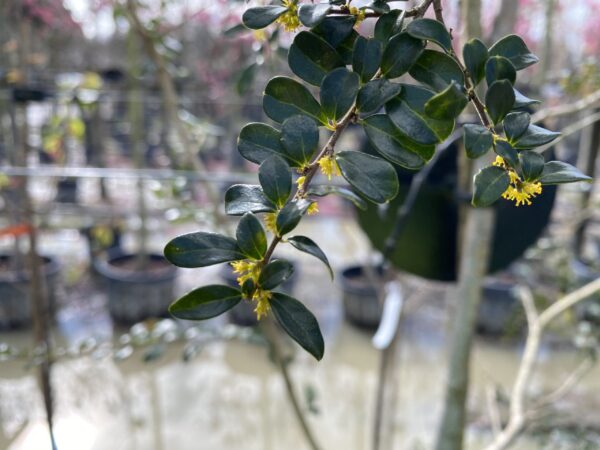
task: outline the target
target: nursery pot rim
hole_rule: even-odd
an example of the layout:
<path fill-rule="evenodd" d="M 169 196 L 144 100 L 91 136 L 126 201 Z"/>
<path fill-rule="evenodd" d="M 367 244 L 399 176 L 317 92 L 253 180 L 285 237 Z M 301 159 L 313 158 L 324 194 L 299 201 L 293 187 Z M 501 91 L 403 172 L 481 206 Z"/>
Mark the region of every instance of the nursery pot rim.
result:
<path fill-rule="evenodd" d="M 16 271 L 12 270 L 0 270 L 0 283 L 5 283 L 26 282 L 30 280 L 30 271 L 26 266 L 24 269 Z M 39 255 L 44 262 L 42 269 L 45 277 L 56 275 L 60 270 L 60 265 L 56 257 L 45 255 Z M 8 261 L 15 255 L 9 254 L 0 254 L 0 261 Z"/>
<path fill-rule="evenodd" d="M 93 262 L 93 266 L 98 273 L 107 278 L 123 282 L 140 283 L 159 283 L 176 278 L 177 274 L 177 267 L 173 266 L 163 255 L 156 253 L 150 253 L 147 255 L 151 260 L 165 262 L 164 267 L 157 270 L 147 271 L 137 271 L 125 270 L 112 264 L 117 261 L 128 260 L 137 256 L 135 253 L 125 252 L 118 250 L 116 251 L 111 251 L 97 258 Z"/>

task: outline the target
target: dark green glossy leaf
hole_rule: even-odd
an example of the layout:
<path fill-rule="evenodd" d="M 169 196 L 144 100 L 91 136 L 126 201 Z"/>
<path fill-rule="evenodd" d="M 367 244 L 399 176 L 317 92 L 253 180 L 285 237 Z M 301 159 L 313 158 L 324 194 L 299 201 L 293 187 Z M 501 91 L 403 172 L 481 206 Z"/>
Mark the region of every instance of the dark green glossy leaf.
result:
<path fill-rule="evenodd" d="M 325 77 L 321 86 L 320 94 L 320 98 L 323 111 L 328 118 L 333 122 L 339 121 L 350 109 L 354 104 L 359 87 L 359 76 L 345 68 L 337 68 Z"/>
<path fill-rule="evenodd" d="M 478 158 L 487 153 L 493 144 L 493 136 L 489 129 L 481 125 L 471 124 L 466 124 L 463 126 L 464 136 L 464 143 L 466 152 L 468 157 L 473 159 Z"/>
<path fill-rule="evenodd" d="M 173 264 L 179 267 L 192 268 L 203 267 L 221 263 L 245 259 L 245 255 L 241 252 L 235 239 L 214 233 L 204 232 L 195 232 L 176 237 L 165 246 L 164 253 L 165 257 Z"/>
<path fill-rule="evenodd" d="M 364 210 L 367 208 L 367 204 L 364 199 L 363 199 L 351 190 L 342 187 L 330 185 L 320 185 L 318 186 L 313 186 L 308 189 L 308 194 L 314 196 L 321 197 L 329 195 L 336 195 L 341 197 L 352 202 L 357 208 Z"/>
<path fill-rule="evenodd" d="M 272 156 L 264 161 L 259 168 L 259 181 L 266 197 L 279 207 L 282 207 L 287 201 L 291 193 L 292 185 L 292 178 L 291 169 L 284 159 L 278 156 Z"/>
<path fill-rule="evenodd" d="M 508 80 L 512 84 L 514 84 L 516 80 L 516 70 L 510 61 L 506 58 L 499 56 L 491 56 L 488 60 L 485 66 L 486 81 L 489 87 L 494 81 L 505 79 Z"/>
<path fill-rule="evenodd" d="M 545 164 L 542 174 L 539 180 L 542 184 L 548 185 L 553 184 L 559 184 L 577 182 L 579 181 L 592 182 L 592 178 L 582 173 L 575 167 L 569 164 L 559 161 L 551 161 Z"/>
<path fill-rule="evenodd" d="M 454 126 L 454 120 L 440 120 L 429 117 L 425 113 L 425 105 L 434 95 L 434 93 L 424 88 L 418 86 L 403 84 L 400 95 L 386 103 L 386 110 L 391 120 L 398 129 L 411 140 L 420 144 L 428 145 L 440 142 L 447 138 L 452 133 Z"/>
<path fill-rule="evenodd" d="M 539 60 L 528 48 L 524 42 L 519 36 L 513 35 L 508 35 L 495 43 L 489 50 L 489 54 L 493 56 L 502 56 L 510 60 L 516 70 L 521 70 L 529 66 L 538 62 Z"/>
<path fill-rule="evenodd" d="M 383 78 L 373 80 L 362 86 L 358 93 L 356 103 L 357 109 L 362 116 L 364 116 L 378 112 L 383 106 L 387 102 L 400 93 L 402 88 L 400 84 L 391 82 Z"/>
<path fill-rule="evenodd" d="M 468 41 L 463 48 L 463 58 L 468 72 L 476 85 L 485 77 L 485 67 L 488 56 L 488 51 L 484 43 L 478 39 L 475 38 Z"/>
<path fill-rule="evenodd" d="M 500 123 L 505 116 L 510 112 L 515 102 L 514 91 L 511 84 L 507 79 L 493 82 L 486 93 L 485 102 L 487 110 L 494 124 Z"/>
<path fill-rule="evenodd" d="M 270 5 L 268 6 L 263 6 L 250 8 L 245 11 L 242 17 L 242 21 L 245 26 L 251 29 L 262 29 L 275 21 L 280 16 L 288 10 L 285 6 Z"/>
<path fill-rule="evenodd" d="M 523 178 L 527 181 L 533 181 L 538 179 L 542 173 L 544 169 L 544 165 L 545 161 L 543 156 L 533 151 L 528 151 L 526 150 L 519 153 L 519 158 L 521 165 L 521 171 Z"/>
<path fill-rule="evenodd" d="M 516 89 L 514 89 L 515 101 L 513 108 L 515 109 L 519 109 L 526 108 L 535 104 L 539 104 L 541 102 L 538 100 L 532 99 L 525 96 Z"/>
<path fill-rule="evenodd" d="M 352 187 L 358 191 L 361 195 L 375 203 L 384 203 L 394 198 L 398 194 L 399 184 L 396 171 L 391 164 L 380 158 L 359 152 L 351 151 L 344 151 L 336 154 L 336 160 L 342 174 Z"/>
<path fill-rule="evenodd" d="M 292 264 L 286 260 L 278 259 L 267 264 L 261 271 L 258 282 L 261 288 L 265 290 L 272 290 L 291 277 L 294 271 L 294 268 Z"/>
<path fill-rule="evenodd" d="M 289 50 L 288 59 L 288 63 L 291 70 L 299 77 L 305 81 L 318 87 L 326 75 L 335 68 L 343 66 L 344 62 L 334 48 L 323 39 L 315 34 L 307 31 L 301 31 L 295 38 Z"/>
<path fill-rule="evenodd" d="M 285 120 L 282 126 L 281 137 L 281 143 L 284 149 L 285 155 L 294 167 L 301 167 L 310 162 L 317 149 L 319 141 L 319 131 L 315 121 L 306 116 L 300 115 L 296 115 Z"/>
<path fill-rule="evenodd" d="M 274 128 L 264 123 L 251 123 L 242 128 L 238 140 L 238 150 L 245 159 L 258 164 L 262 163 L 265 159 L 273 155 L 283 155 L 284 151 L 280 141 L 280 132 Z"/>
<path fill-rule="evenodd" d="M 429 40 L 436 43 L 449 52 L 452 50 L 452 39 L 450 34 L 444 25 L 437 20 L 424 18 L 414 20 L 407 26 L 406 31 L 412 36 L 419 39 Z"/>
<path fill-rule="evenodd" d="M 317 25 L 324 20 L 331 9 L 331 6 L 328 4 L 303 4 L 299 6 L 298 13 L 299 18 L 303 25 L 307 27 L 311 28 Z"/>
<path fill-rule="evenodd" d="M 403 19 L 402 11 L 398 10 L 393 10 L 381 16 L 376 23 L 374 33 L 374 37 L 385 45 L 386 45 L 391 37 L 397 34 L 401 31 Z"/>
<path fill-rule="evenodd" d="M 209 285 L 193 290 L 171 304 L 168 311 L 176 318 L 190 320 L 206 320 L 224 313 L 238 304 L 242 298 L 242 294 L 240 290 L 228 286 L 220 285 Z"/>
<path fill-rule="evenodd" d="M 354 16 L 340 16 L 336 17 L 327 17 L 314 28 L 311 31 L 326 40 L 332 47 L 336 48 L 352 34 L 356 19 Z"/>
<path fill-rule="evenodd" d="M 509 142 L 514 144 L 527 130 L 530 124 L 530 117 L 529 113 L 525 112 L 514 112 L 508 114 L 503 121 L 503 125 L 505 133 Z"/>
<path fill-rule="evenodd" d="M 462 70 L 458 64 L 449 56 L 441 52 L 425 49 L 409 71 L 410 75 L 416 80 L 430 87 L 436 91 L 443 91 L 453 80 L 463 87 L 464 84 L 464 75 Z"/>
<path fill-rule="evenodd" d="M 273 293 L 271 304 L 272 310 L 277 320 L 286 333 L 302 347 L 318 360 L 322 359 L 324 352 L 324 341 L 317 321 L 313 314 L 300 302 L 294 298 L 281 293 Z"/>
<path fill-rule="evenodd" d="M 406 33 L 400 33 L 391 38 L 383 53 L 381 65 L 382 74 L 388 79 L 396 78 L 407 72 L 415 64 L 419 57 L 423 52 L 426 44 L 421 40 L 415 38 Z"/>
<path fill-rule="evenodd" d="M 278 214 L 276 221 L 276 226 L 279 236 L 283 236 L 293 230 L 297 225 L 305 213 L 312 202 L 304 199 L 301 199 L 296 201 L 290 202 L 284 206 Z"/>
<path fill-rule="evenodd" d="M 259 220 L 251 213 L 246 213 L 239 221 L 236 232 L 236 237 L 239 248 L 248 258 L 258 260 L 262 259 L 267 249 L 267 240 L 265 232 Z"/>
<path fill-rule="evenodd" d="M 358 74 L 362 82 L 368 82 L 376 73 L 381 63 L 383 50 L 383 46 L 381 42 L 375 39 L 367 39 L 361 36 L 359 36 L 356 40 L 354 45 L 352 67 L 353 65 L 353 71 Z"/>
<path fill-rule="evenodd" d="M 514 146 L 519 149 L 527 149 L 536 147 L 550 143 L 557 138 L 561 134 L 558 132 L 553 132 L 544 128 L 534 125 L 530 125 L 527 129 L 517 141 Z"/>
<path fill-rule="evenodd" d="M 354 47 L 355 43 L 359 36 L 359 34 L 353 29 L 349 36 L 336 47 L 335 46 L 336 50 L 344 62 L 344 65 L 351 65 L 352 63 Z"/>
<path fill-rule="evenodd" d="M 244 68 L 236 77 L 235 83 L 236 93 L 241 96 L 245 95 L 250 89 L 253 85 L 259 67 L 257 63 L 253 63 Z"/>
<path fill-rule="evenodd" d="M 499 199 L 509 186 L 510 178 L 507 172 L 502 168 L 494 166 L 490 166 L 482 169 L 474 176 L 474 189 L 472 201 L 473 206 L 480 207 L 489 206 Z"/>
<path fill-rule="evenodd" d="M 268 82 L 263 99 L 263 108 L 268 117 L 279 123 L 292 116 L 300 114 L 309 116 L 318 122 L 326 124 L 327 122 L 322 112 L 319 104 L 308 90 L 308 89 L 298 82 L 290 78 L 284 77 L 275 77 Z"/>
<path fill-rule="evenodd" d="M 316 243 L 309 238 L 305 236 L 294 236 L 287 239 L 288 242 L 298 250 L 311 255 L 319 259 L 325 264 L 329 271 L 331 277 L 333 280 L 334 276 L 333 271 L 325 254 Z"/>
<path fill-rule="evenodd" d="M 518 169 L 520 164 L 517 150 L 512 147 L 508 142 L 502 140 L 498 140 L 495 145 L 495 153 L 502 157 L 507 164 L 514 169 Z"/>
<path fill-rule="evenodd" d="M 242 215 L 248 212 L 258 213 L 265 212 L 271 212 L 275 211 L 275 205 L 265 196 L 261 187 L 257 185 L 248 185 L 238 184 L 230 187 L 225 194 L 225 210 L 227 215 Z"/>
<path fill-rule="evenodd" d="M 244 281 L 241 287 L 242 294 L 245 299 L 251 299 L 256 289 L 256 286 L 254 282 L 251 278 L 249 278 Z"/>
<path fill-rule="evenodd" d="M 464 92 L 464 88 L 456 82 L 452 82 L 445 90 L 437 94 L 427 101 L 425 105 L 425 113 L 432 118 L 442 120 L 452 120 L 459 116 L 468 103 L 468 99 Z"/>
<path fill-rule="evenodd" d="M 427 161 L 433 156 L 435 149 L 435 145 L 424 145 L 413 142 L 398 130 L 387 116 L 383 114 L 378 114 L 365 119 L 362 123 L 369 140 L 375 149 L 384 157 L 394 163 L 411 170 L 416 170 L 424 166 Z"/>
<path fill-rule="evenodd" d="M 386 14 L 390 12 L 390 8 L 388 4 L 385 0 L 374 0 L 365 7 L 368 9 L 370 9 L 375 12 L 381 14 Z"/>

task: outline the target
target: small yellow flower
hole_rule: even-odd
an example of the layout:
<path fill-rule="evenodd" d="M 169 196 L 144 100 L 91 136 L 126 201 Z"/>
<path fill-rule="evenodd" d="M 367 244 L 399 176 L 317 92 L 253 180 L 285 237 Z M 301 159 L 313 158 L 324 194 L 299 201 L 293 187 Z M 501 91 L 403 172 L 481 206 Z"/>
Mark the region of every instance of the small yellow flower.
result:
<path fill-rule="evenodd" d="M 286 32 L 292 32 L 299 28 L 301 24 L 298 16 L 298 12 L 297 1 L 291 0 L 283 0 L 283 5 L 289 9 L 279 17 L 276 22 L 282 26 Z"/>
<path fill-rule="evenodd" d="M 306 177 L 304 176 L 300 176 L 296 181 L 297 186 L 298 190 L 302 190 L 304 186 L 305 180 L 306 182 Z"/>
<path fill-rule="evenodd" d="M 254 39 L 258 42 L 263 42 L 267 40 L 267 36 L 264 30 L 260 29 L 262 30 L 253 30 L 253 34 L 252 32 Z"/>
<path fill-rule="evenodd" d="M 506 168 L 506 164 L 504 160 L 501 156 L 497 155 L 494 162 L 491 164 L 494 166 L 505 168 Z"/>
<path fill-rule="evenodd" d="M 274 213 L 266 213 L 264 217 L 265 227 L 266 225 L 267 230 L 274 234 L 275 235 L 277 235 L 277 229 L 276 225 L 277 213 L 273 212 Z"/>
<path fill-rule="evenodd" d="M 257 315 L 257 319 L 260 320 L 262 316 L 266 316 L 271 309 L 270 302 L 272 295 L 270 291 L 263 290 L 258 288 L 253 295 L 252 300 L 257 302 L 254 311 Z"/>
<path fill-rule="evenodd" d="M 260 261 L 239 260 L 241 261 L 235 261 L 230 264 L 234 272 L 240 275 L 237 279 L 238 284 L 242 286 L 246 280 L 250 279 L 256 283 L 260 274 Z"/>
<path fill-rule="evenodd" d="M 358 27 L 365 19 L 365 11 L 360 9 L 356 7 L 350 7 L 350 13 L 356 17 L 356 19 L 355 26 Z"/>
<path fill-rule="evenodd" d="M 331 182 L 332 176 L 342 176 L 337 162 L 332 155 L 328 155 L 319 159 L 318 163 L 320 167 L 322 173 L 327 176 Z"/>
<path fill-rule="evenodd" d="M 316 202 L 312 202 L 314 203 L 311 203 L 307 210 L 307 214 L 310 215 L 315 215 L 319 212 L 318 203 Z"/>
<path fill-rule="evenodd" d="M 528 206 L 532 204 L 531 199 L 542 193 L 542 186 L 540 182 L 519 181 L 518 177 L 516 182 L 512 182 L 507 189 L 502 195 L 504 199 L 516 202 L 516 206 L 524 205 L 527 204 Z"/>

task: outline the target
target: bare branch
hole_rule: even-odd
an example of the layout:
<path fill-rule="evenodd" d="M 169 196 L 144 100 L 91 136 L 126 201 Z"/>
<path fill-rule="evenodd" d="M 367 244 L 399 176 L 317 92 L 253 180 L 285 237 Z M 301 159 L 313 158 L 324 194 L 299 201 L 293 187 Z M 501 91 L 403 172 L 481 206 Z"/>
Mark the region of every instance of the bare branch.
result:
<path fill-rule="evenodd" d="M 596 104 L 600 104 L 600 90 L 598 90 L 573 103 L 569 104 L 552 107 L 540 110 L 531 117 L 531 122 L 536 123 L 541 122 L 547 119 L 571 114 L 582 111 L 588 108 L 595 106 Z"/>

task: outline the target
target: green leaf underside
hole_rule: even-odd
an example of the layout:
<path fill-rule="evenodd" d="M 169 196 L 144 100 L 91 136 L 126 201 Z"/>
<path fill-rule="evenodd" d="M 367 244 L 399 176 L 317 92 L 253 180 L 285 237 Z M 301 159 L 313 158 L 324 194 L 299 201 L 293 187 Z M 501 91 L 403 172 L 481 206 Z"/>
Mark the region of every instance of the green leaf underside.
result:
<path fill-rule="evenodd" d="M 352 30 L 348 37 L 337 46 L 335 48 L 338 53 L 344 62 L 344 65 L 352 65 L 353 54 L 355 43 L 359 36 L 359 34 L 354 30 Z"/>
<path fill-rule="evenodd" d="M 452 132 L 454 128 L 454 120 L 440 120 L 432 118 L 426 115 L 424 110 L 426 102 L 435 94 L 424 88 L 417 86 L 403 84 L 401 94 L 387 103 L 386 104 L 386 110 L 390 118 L 396 127 L 405 135 L 414 142 L 427 145 L 440 142 L 447 138 Z"/>
<path fill-rule="evenodd" d="M 272 156 L 264 161 L 259 168 L 259 181 L 266 197 L 279 207 L 283 206 L 290 196 L 292 188 L 292 176 L 290 168 L 283 158 L 276 156 Z"/>
<path fill-rule="evenodd" d="M 299 77 L 305 81 L 316 86 L 320 85 L 323 79 L 331 70 L 344 65 L 343 60 L 333 47 L 323 39 L 313 33 L 306 31 L 302 31 L 297 35 L 289 49 L 288 62 L 290 69 Z"/>
<path fill-rule="evenodd" d="M 538 100 L 532 99 L 527 97 L 520 92 L 516 89 L 514 89 L 515 101 L 513 108 L 516 109 L 520 109 L 528 107 L 535 104 L 539 104 L 541 102 Z"/>
<path fill-rule="evenodd" d="M 366 210 L 368 205 L 365 200 L 352 191 L 348 189 L 342 187 L 330 185 L 319 185 L 317 186 L 313 186 L 309 189 L 308 194 L 313 196 L 322 197 L 329 195 L 336 195 L 341 197 L 351 202 L 357 207 L 362 210 Z"/>
<path fill-rule="evenodd" d="M 428 40 L 436 43 L 447 51 L 452 51 L 452 38 L 444 25 L 440 22 L 433 19 L 423 18 L 414 20 L 407 26 L 406 31 L 412 36 L 416 38 Z"/>
<path fill-rule="evenodd" d="M 331 6 L 328 4 L 303 4 L 299 6 L 298 12 L 299 18 L 303 25 L 311 28 L 317 25 L 322 21 L 323 21 L 331 9 Z"/>
<path fill-rule="evenodd" d="M 357 74 L 352 72 L 345 68 L 339 68 L 334 70 L 325 77 L 321 86 L 320 97 L 323 111 L 330 120 L 336 122 L 342 118 L 350 109 L 355 101 L 359 86 L 359 78 Z"/>
<path fill-rule="evenodd" d="M 372 10 L 377 13 L 382 14 L 386 14 L 390 12 L 390 8 L 388 4 L 387 4 L 385 0 L 375 0 L 373 1 L 367 5 L 367 8 Z"/>
<path fill-rule="evenodd" d="M 227 215 L 242 215 L 248 212 L 258 213 L 265 212 L 271 212 L 275 211 L 275 206 L 271 201 L 267 199 L 261 187 L 257 185 L 248 185 L 238 184 L 230 187 L 225 194 L 225 210 Z"/>
<path fill-rule="evenodd" d="M 292 162 L 293 167 L 300 167 L 310 162 L 318 147 L 319 139 L 319 131 L 315 121 L 306 116 L 300 115 L 296 115 L 285 120 L 282 126 L 281 137 L 281 142 L 287 159 Z"/>
<path fill-rule="evenodd" d="M 592 178 L 582 173 L 575 167 L 567 163 L 559 161 L 551 161 L 545 164 L 542 174 L 539 180 L 542 184 L 547 185 L 569 183 L 581 181 L 592 182 Z"/>
<path fill-rule="evenodd" d="M 549 143 L 556 139 L 561 134 L 558 132 L 553 132 L 535 125 L 530 125 L 519 139 L 515 142 L 515 147 L 519 149 L 528 149 L 544 145 Z"/>
<path fill-rule="evenodd" d="M 265 232 L 259 220 L 251 213 L 246 213 L 239 221 L 236 232 L 236 237 L 239 248 L 248 258 L 259 260 L 263 258 L 267 248 L 267 240 Z"/>
<path fill-rule="evenodd" d="M 284 151 L 280 141 L 280 132 L 274 128 L 264 123 L 250 123 L 242 128 L 238 140 L 238 150 L 244 158 L 252 162 L 259 164 L 272 155 L 283 155 Z"/>
<path fill-rule="evenodd" d="M 292 264 L 285 260 L 279 259 L 270 262 L 263 268 L 259 277 L 258 283 L 261 288 L 265 290 L 271 290 L 278 286 L 291 277 L 294 271 L 294 268 Z"/>
<path fill-rule="evenodd" d="M 500 123 L 505 116 L 511 111 L 515 102 L 515 98 L 514 91 L 511 84 L 508 80 L 500 80 L 492 83 L 487 92 L 485 98 L 485 102 L 487 110 L 494 124 Z"/>
<path fill-rule="evenodd" d="M 353 71 L 359 75 L 362 82 L 368 82 L 376 73 L 381 63 L 383 50 L 383 46 L 381 42 L 375 39 L 369 39 L 359 36 L 356 40 L 354 45 L 352 67 L 353 65 Z"/>
<path fill-rule="evenodd" d="M 303 199 L 288 203 L 287 203 L 277 215 L 276 226 L 278 233 L 281 236 L 290 232 L 295 228 L 305 213 L 312 202 Z"/>
<path fill-rule="evenodd" d="M 242 293 L 237 289 L 228 286 L 220 285 L 207 285 L 194 290 L 186 294 L 171 304 L 168 311 L 176 318 L 190 320 L 204 320 L 212 318 L 222 314 L 237 305 L 242 300 Z"/>
<path fill-rule="evenodd" d="M 375 149 L 384 157 L 394 163 L 411 170 L 416 170 L 424 166 L 426 162 L 430 160 L 434 153 L 435 149 L 435 145 L 425 145 L 416 143 L 412 141 L 398 130 L 387 116 L 383 114 L 379 114 L 369 117 L 363 121 L 363 125 L 368 138 Z"/>
<path fill-rule="evenodd" d="M 493 56 L 497 55 L 502 56 L 510 60 L 516 70 L 521 70 L 529 66 L 538 62 L 539 60 L 527 47 L 523 40 L 519 36 L 513 35 L 508 35 L 496 42 L 489 50 L 489 54 Z"/>
<path fill-rule="evenodd" d="M 516 78 L 516 70 L 509 60 L 500 56 L 493 56 L 488 59 L 485 67 L 486 81 L 489 87 L 494 81 L 502 80 L 505 79 L 514 85 Z"/>
<path fill-rule="evenodd" d="M 367 82 L 358 92 L 356 106 L 361 115 L 366 115 L 378 112 L 387 101 L 400 94 L 402 88 L 400 84 L 390 82 L 386 79 L 382 78 Z"/>
<path fill-rule="evenodd" d="M 263 108 L 268 117 L 277 122 L 281 123 L 290 117 L 299 114 L 306 115 L 323 124 L 327 124 L 327 121 L 322 112 L 319 104 L 306 87 L 291 78 L 279 76 L 271 79 L 266 86 L 263 101 Z"/>
<path fill-rule="evenodd" d="M 393 37 L 386 46 L 382 58 L 381 67 L 382 73 L 385 77 L 390 79 L 399 77 L 408 71 L 417 62 L 425 47 L 425 43 L 421 40 L 415 38 L 406 33 L 400 33 Z"/>
<path fill-rule="evenodd" d="M 542 173 L 544 169 L 544 165 L 545 161 L 543 156 L 538 153 L 531 151 L 526 150 L 519 153 L 519 159 L 523 176 L 526 181 L 532 181 L 537 180 Z"/>
<path fill-rule="evenodd" d="M 473 206 L 480 207 L 484 207 L 489 206 L 499 199 L 508 187 L 510 182 L 510 178 L 507 172 L 502 168 L 494 166 L 489 166 L 479 171 L 474 178 L 474 189 L 472 202 Z"/>
<path fill-rule="evenodd" d="M 333 271 L 325 254 L 315 242 L 309 238 L 305 236 L 294 236 L 287 239 L 290 244 L 298 250 L 313 256 L 317 258 L 325 264 L 330 274 L 332 281 L 334 277 Z"/>
<path fill-rule="evenodd" d="M 482 156 L 489 151 L 493 144 L 493 135 L 487 128 L 481 125 L 471 124 L 467 124 L 463 126 L 465 149 L 468 157 L 474 159 Z"/>
<path fill-rule="evenodd" d="M 512 147 L 508 142 L 504 141 L 497 141 L 495 145 L 495 152 L 504 159 L 507 164 L 514 169 L 518 169 L 520 164 L 517 150 Z"/>
<path fill-rule="evenodd" d="M 165 257 L 173 264 L 180 267 L 191 268 L 203 267 L 225 262 L 245 259 L 245 255 L 241 252 L 235 239 L 215 233 L 203 232 L 195 232 L 176 237 L 167 244 L 164 250 Z"/>
<path fill-rule="evenodd" d="M 453 120 L 460 115 L 460 114 L 466 106 L 468 102 L 468 97 L 464 94 L 462 86 L 455 82 L 452 82 L 445 90 L 437 94 L 427 101 L 425 105 L 425 112 L 429 117 L 440 120 Z"/>
<path fill-rule="evenodd" d="M 387 44 L 389 39 L 393 36 L 400 32 L 402 25 L 402 20 L 400 19 L 401 11 L 399 10 L 393 10 L 383 15 L 377 20 L 374 31 L 374 37 L 382 42 L 382 43 Z"/>
<path fill-rule="evenodd" d="M 340 168 L 341 173 L 351 186 L 358 191 L 361 195 L 375 203 L 384 203 L 393 199 L 398 194 L 399 184 L 396 172 L 392 165 L 383 159 L 362 153 L 353 151 L 343 151 L 336 154 L 336 160 Z"/>
<path fill-rule="evenodd" d="M 354 16 L 346 16 L 342 17 L 327 17 L 314 28 L 311 31 L 321 37 L 333 47 L 336 48 L 342 44 L 345 40 L 351 36 L 354 30 L 353 30 L 356 20 Z"/>
<path fill-rule="evenodd" d="M 269 6 L 263 6 L 250 8 L 245 11 L 242 17 L 242 21 L 245 26 L 251 29 L 262 29 L 274 22 L 280 16 L 287 11 L 287 8 L 282 6 L 271 5 Z"/>
<path fill-rule="evenodd" d="M 286 333 L 303 348 L 318 360 L 322 359 L 324 352 L 324 341 L 317 321 L 313 314 L 300 302 L 294 298 L 281 293 L 274 293 L 271 302 L 271 307 L 275 317 Z"/>
<path fill-rule="evenodd" d="M 488 56 L 488 51 L 484 43 L 478 39 L 471 39 L 463 46 L 463 58 L 468 72 L 474 80 L 476 85 L 485 77 L 485 67 Z"/>
<path fill-rule="evenodd" d="M 409 71 L 410 75 L 416 80 L 430 87 L 436 91 L 443 91 L 453 80 L 463 87 L 464 84 L 464 75 L 459 65 L 449 56 L 441 52 L 425 49 Z"/>
<path fill-rule="evenodd" d="M 530 123 L 530 117 L 529 113 L 525 112 L 512 112 L 507 115 L 503 121 L 503 125 L 506 136 L 509 141 L 513 144 L 526 132 L 529 127 Z"/>

